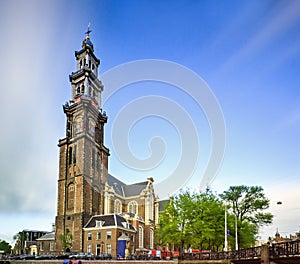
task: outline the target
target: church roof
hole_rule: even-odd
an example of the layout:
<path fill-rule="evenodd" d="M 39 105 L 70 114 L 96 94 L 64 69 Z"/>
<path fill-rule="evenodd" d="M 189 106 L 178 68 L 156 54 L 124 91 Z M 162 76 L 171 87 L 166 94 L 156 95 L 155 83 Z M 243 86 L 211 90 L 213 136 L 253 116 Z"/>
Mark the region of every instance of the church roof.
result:
<path fill-rule="evenodd" d="M 111 214 L 107 215 L 100 215 L 92 216 L 84 228 L 95 228 L 98 221 L 102 222 L 101 223 L 101 227 L 117 227 L 129 229 L 133 231 L 135 231 L 135 229 L 131 224 L 127 222 L 125 218 L 117 214 Z M 125 224 L 126 222 L 126 226 Z"/>
<path fill-rule="evenodd" d="M 141 182 L 128 185 L 111 175 L 109 173 L 108 178 L 108 185 L 112 187 L 116 193 L 124 197 L 125 198 L 135 196 L 141 195 L 139 194 L 147 187 L 148 181 Z"/>

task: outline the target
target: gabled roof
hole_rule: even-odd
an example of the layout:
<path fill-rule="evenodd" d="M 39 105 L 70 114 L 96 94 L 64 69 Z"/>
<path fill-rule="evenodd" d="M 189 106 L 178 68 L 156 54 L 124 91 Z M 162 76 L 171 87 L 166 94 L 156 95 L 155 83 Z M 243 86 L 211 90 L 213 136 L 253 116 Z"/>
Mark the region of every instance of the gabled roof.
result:
<path fill-rule="evenodd" d="M 55 240 L 55 233 L 54 232 L 50 232 L 41 237 L 36 240 Z"/>
<path fill-rule="evenodd" d="M 136 196 L 140 195 L 143 190 L 147 187 L 148 181 L 141 182 L 128 185 L 109 174 L 108 177 L 108 185 L 112 187 L 117 194 L 124 197 L 125 198 L 129 197 Z"/>
<path fill-rule="evenodd" d="M 102 225 L 98 228 L 108 227 L 125 228 L 130 230 L 135 231 L 135 229 L 131 224 L 127 222 L 125 218 L 117 214 L 111 214 L 107 215 L 100 215 L 92 216 L 88 222 L 84 227 L 85 228 L 97 228 L 96 224 L 98 220 L 99 221 L 100 221 Z"/>

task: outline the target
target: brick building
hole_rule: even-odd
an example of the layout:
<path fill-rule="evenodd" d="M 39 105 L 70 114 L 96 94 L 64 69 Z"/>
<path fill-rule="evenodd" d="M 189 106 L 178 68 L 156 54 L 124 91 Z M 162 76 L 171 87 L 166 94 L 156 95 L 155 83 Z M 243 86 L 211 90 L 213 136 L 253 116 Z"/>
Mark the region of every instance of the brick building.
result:
<path fill-rule="evenodd" d="M 153 248 L 155 226 L 158 221 L 158 199 L 154 191 L 152 177 L 142 182 L 128 185 L 108 173 L 108 164 L 109 150 L 104 144 L 104 127 L 108 118 L 101 107 L 101 97 L 104 87 L 102 83 L 98 78 L 98 70 L 100 66 L 100 60 L 94 55 L 94 47 L 90 37 L 90 30 L 88 30 L 86 38 L 82 41 L 82 49 L 75 52 L 77 69 L 69 75 L 71 86 L 71 99 L 62 107 L 66 117 L 66 134 L 64 138 L 59 140 L 59 167 L 57 213 L 55 221 L 55 236 L 48 236 L 47 240 L 39 239 L 39 244 L 43 246 L 43 253 L 47 253 L 46 246 L 57 252 L 70 251 L 74 252 L 111 253 L 114 257 L 117 253 L 118 239 L 122 237 L 128 238 L 128 247 L 133 253 L 140 248 Z M 69 244 L 63 243 L 62 236 L 68 236 Z"/>

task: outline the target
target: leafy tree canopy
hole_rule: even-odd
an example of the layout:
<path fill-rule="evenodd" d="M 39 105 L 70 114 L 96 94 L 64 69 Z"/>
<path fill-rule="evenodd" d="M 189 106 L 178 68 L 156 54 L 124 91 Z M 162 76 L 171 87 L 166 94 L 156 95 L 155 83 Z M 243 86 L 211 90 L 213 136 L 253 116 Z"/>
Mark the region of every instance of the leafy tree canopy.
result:
<path fill-rule="evenodd" d="M 226 235 L 231 249 L 234 249 L 237 240 L 239 247 L 249 247 L 253 245 L 260 226 L 271 223 L 273 215 L 264 211 L 269 208 L 269 201 L 265 196 L 262 187 L 256 186 L 243 186 L 232 186 L 220 195 L 215 194 L 209 189 L 203 192 L 191 192 L 188 190 L 182 191 L 177 195 L 171 197 L 163 212 L 160 213 L 159 223 L 156 235 L 156 240 L 159 245 L 168 245 L 172 248 L 177 246 L 177 250 L 181 250 L 190 246 L 203 249 L 221 250 L 224 248 L 225 232 L 225 209 L 227 216 L 227 223 L 228 235 Z"/>
<path fill-rule="evenodd" d="M 10 244 L 7 242 L 3 240 L 0 240 L 0 250 L 3 250 L 5 254 L 7 254 L 11 253 L 11 248 L 12 248 Z"/>
<path fill-rule="evenodd" d="M 273 215 L 269 213 L 266 213 L 263 211 L 269 208 L 270 202 L 266 197 L 263 191 L 263 188 L 259 186 L 248 186 L 242 185 L 240 186 L 231 186 L 228 191 L 223 192 L 220 196 L 222 199 L 230 204 L 232 208 L 234 213 L 241 222 L 246 220 L 250 223 L 254 224 L 258 227 L 263 225 L 272 223 Z"/>
<path fill-rule="evenodd" d="M 190 246 L 197 248 L 206 248 L 215 249 L 222 247 L 224 239 L 224 207 L 218 196 L 213 194 L 208 188 L 205 192 L 196 193 L 192 193 L 188 190 L 182 191 L 177 195 L 172 197 L 165 209 L 160 215 L 159 226 L 157 232 L 157 239 L 159 244 L 166 244 L 179 245 L 179 249 L 181 250 Z"/>
<path fill-rule="evenodd" d="M 260 227 L 268 224 L 272 223 L 273 217 L 272 213 L 265 212 L 269 207 L 270 201 L 266 197 L 263 191 L 263 188 L 259 186 L 248 186 L 242 185 L 240 186 L 231 186 L 228 190 L 223 192 L 220 196 L 231 208 L 236 218 L 237 224 L 238 242 L 239 248 L 252 246 L 254 244 L 256 235 L 257 235 Z"/>

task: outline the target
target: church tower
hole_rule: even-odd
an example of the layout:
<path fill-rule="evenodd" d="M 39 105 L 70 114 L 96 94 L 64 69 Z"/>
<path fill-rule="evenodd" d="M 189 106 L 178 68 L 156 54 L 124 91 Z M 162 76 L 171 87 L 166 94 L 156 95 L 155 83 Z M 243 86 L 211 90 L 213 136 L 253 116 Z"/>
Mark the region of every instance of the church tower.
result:
<path fill-rule="evenodd" d="M 63 105 L 63 110 L 66 116 L 66 134 L 65 138 L 59 140 L 60 155 L 59 160 L 58 198 L 56 222 L 56 251 L 71 251 L 78 252 L 83 251 L 83 227 L 92 216 L 104 213 L 104 199 L 103 192 L 108 179 L 108 162 L 109 150 L 104 145 L 104 126 L 107 121 L 106 113 L 101 110 L 101 94 L 103 90 L 103 86 L 101 82 L 98 78 L 98 69 L 100 65 L 100 61 L 94 54 L 94 48 L 90 36 L 91 31 L 88 29 L 86 38 L 82 41 L 82 49 L 75 52 L 76 61 L 77 67 L 76 71 L 71 73 L 69 77 L 72 91 L 70 100 Z"/>

